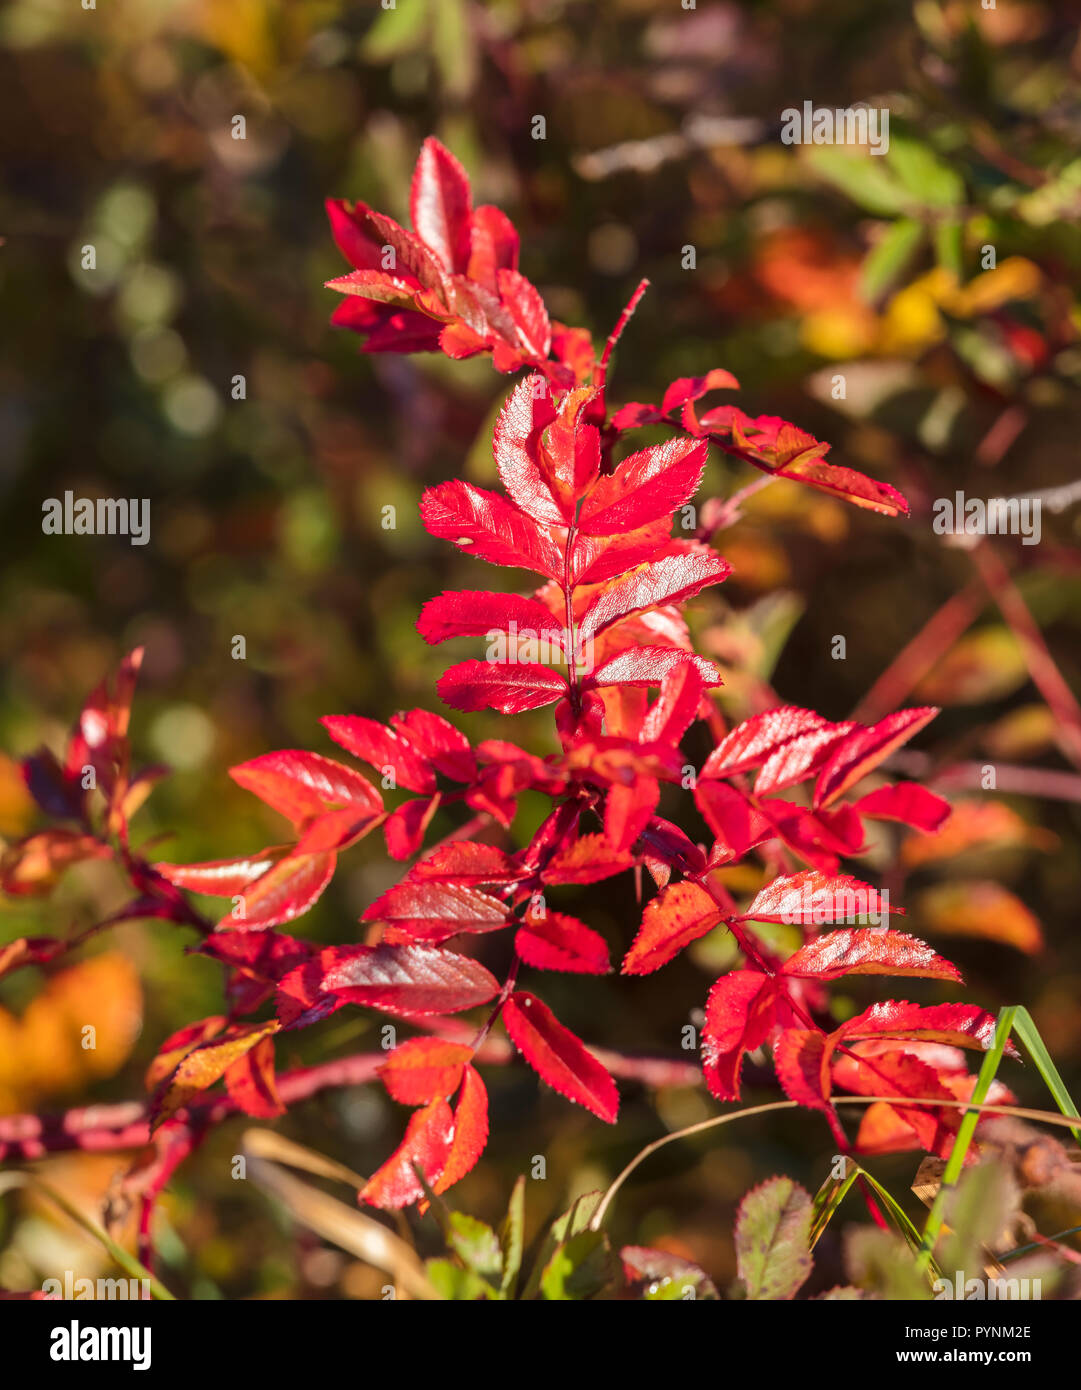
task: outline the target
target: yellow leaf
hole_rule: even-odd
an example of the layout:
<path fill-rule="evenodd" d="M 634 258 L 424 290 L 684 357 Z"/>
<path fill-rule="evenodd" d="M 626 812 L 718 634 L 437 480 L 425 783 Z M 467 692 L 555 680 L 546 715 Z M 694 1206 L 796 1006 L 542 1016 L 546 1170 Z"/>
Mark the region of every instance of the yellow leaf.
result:
<path fill-rule="evenodd" d="M 1043 947 L 1043 934 L 1038 920 L 1013 893 L 991 879 L 940 884 L 927 890 L 918 898 L 914 915 L 924 929 L 948 934 L 973 936 L 1010 945 L 1028 954 L 1035 954 Z"/>
<path fill-rule="evenodd" d="M 95 1080 L 114 1074 L 128 1057 L 141 1025 L 142 995 L 137 972 L 129 959 L 118 952 L 109 952 L 89 959 L 53 975 L 19 1018 L 0 1009 L 0 1112 L 33 1108 L 44 1098 L 79 1088 Z"/>

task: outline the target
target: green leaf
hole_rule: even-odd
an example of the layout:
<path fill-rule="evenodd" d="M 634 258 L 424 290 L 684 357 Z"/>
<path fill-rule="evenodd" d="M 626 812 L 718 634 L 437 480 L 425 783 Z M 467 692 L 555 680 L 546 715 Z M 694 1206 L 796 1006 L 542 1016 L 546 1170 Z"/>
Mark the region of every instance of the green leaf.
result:
<path fill-rule="evenodd" d="M 477 73 L 477 58 L 476 41 L 465 0 L 436 0 L 434 12 L 434 25 L 432 35 L 432 50 L 448 95 L 461 97 L 469 94 L 475 82 Z"/>
<path fill-rule="evenodd" d="M 446 1234 L 449 1247 L 463 1262 L 467 1268 L 499 1287 L 503 1272 L 503 1255 L 497 1235 L 491 1227 L 474 1217 L 458 1212 L 450 1212 Z"/>
<path fill-rule="evenodd" d="M 953 273 L 959 280 L 963 274 L 963 228 L 959 219 L 949 218 L 942 221 L 935 227 L 934 238 L 937 260 L 939 265 Z"/>
<path fill-rule="evenodd" d="M 447 1258 L 432 1258 L 425 1263 L 430 1283 L 444 1299 L 452 1301 L 467 1301 L 488 1300 L 496 1297 L 490 1285 L 474 1272 Z"/>
<path fill-rule="evenodd" d="M 422 40 L 428 21 L 430 0 L 400 0 L 394 8 L 383 10 L 367 32 L 363 44 L 363 56 L 373 62 L 389 61 L 419 46 Z"/>
<path fill-rule="evenodd" d="M 883 156 L 851 154 L 837 147 L 814 147 L 809 160 L 817 173 L 861 207 L 879 215 L 892 216 L 906 212 L 912 203 L 904 188 L 886 167 Z"/>
<path fill-rule="evenodd" d="M 585 1230 L 558 1245 L 541 1276 L 541 1291 L 545 1299 L 556 1301 L 579 1301 L 595 1297 L 606 1289 L 615 1279 L 615 1267 L 608 1237 L 604 1232 Z"/>
<path fill-rule="evenodd" d="M 802 1187 L 785 1177 L 775 1177 L 761 1184 L 746 1195 L 740 1205 L 735 1232 L 737 1268 L 750 1300 L 783 1300 L 792 1298 L 811 1273 L 810 1243 L 812 1208 L 810 1196 Z"/>
<path fill-rule="evenodd" d="M 946 208 L 959 206 L 964 200 L 964 183 L 953 167 L 945 162 L 927 145 L 910 137 L 893 134 L 885 159 L 914 203 L 925 207 Z"/>
<path fill-rule="evenodd" d="M 586 1230 L 601 1202 L 603 1195 L 600 1191 L 593 1191 L 579 1197 L 568 1210 L 555 1220 L 545 1236 L 522 1296 L 526 1299 L 534 1297 L 540 1290 L 542 1273 L 559 1244 L 570 1237 Z"/>
<path fill-rule="evenodd" d="M 931 1298 L 930 1287 L 905 1244 L 896 1234 L 869 1226 L 849 1229 L 845 1241 L 845 1265 L 849 1278 L 863 1291 L 891 1301 L 922 1301 Z"/>
<path fill-rule="evenodd" d="M 926 1268 L 933 1255 L 937 1239 L 942 1227 L 950 1190 L 957 1182 L 979 1118 L 979 1110 L 969 1110 L 964 1113 L 942 1176 L 941 1184 L 925 1223 L 917 1264 L 921 1269 Z M 998 1014 L 995 1035 L 991 1046 L 986 1053 L 969 1102 L 978 1105 L 983 1104 L 997 1073 L 1018 1010 L 1016 1006 L 1002 1008 Z"/>
<path fill-rule="evenodd" d="M 501 1288 L 504 1298 L 512 1298 L 521 1266 L 524 1243 L 524 1203 L 525 1177 L 520 1174 L 513 1188 L 505 1218 L 501 1225 L 499 1234 L 503 1257 L 503 1275 Z"/>
<path fill-rule="evenodd" d="M 892 223 L 871 249 L 861 268 L 861 289 L 864 298 L 869 301 L 877 300 L 900 276 L 914 257 L 924 238 L 924 228 L 920 222 L 909 218 L 901 218 Z"/>

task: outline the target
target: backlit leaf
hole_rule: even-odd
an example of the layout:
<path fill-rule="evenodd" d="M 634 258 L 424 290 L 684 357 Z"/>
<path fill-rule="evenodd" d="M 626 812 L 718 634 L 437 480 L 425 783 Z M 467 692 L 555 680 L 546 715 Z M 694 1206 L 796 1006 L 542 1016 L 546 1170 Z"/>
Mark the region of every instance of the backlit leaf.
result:
<path fill-rule="evenodd" d="M 587 1050 L 581 1041 L 558 1021 L 549 1009 L 536 997 L 524 991 L 518 991 L 510 996 L 503 1008 L 502 1017 L 507 1032 L 519 1052 L 544 1081 L 569 1099 L 583 1106 L 608 1123 L 615 1123 L 619 1099 L 615 1084 L 608 1072 Z"/>

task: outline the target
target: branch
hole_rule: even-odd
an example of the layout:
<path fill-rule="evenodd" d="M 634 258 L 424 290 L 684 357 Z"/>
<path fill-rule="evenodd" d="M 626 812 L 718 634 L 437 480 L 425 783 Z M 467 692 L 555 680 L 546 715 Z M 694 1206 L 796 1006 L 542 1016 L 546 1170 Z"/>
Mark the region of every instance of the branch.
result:
<path fill-rule="evenodd" d="M 32 1161 L 54 1153 L 76 1150 L 96 1152 L 138 1149 L 153 1144 L 148 1099 L 93 1106 L 47 1115 L 23 1114 L 0 1117 L 0 1161 Z M 285 1106 L 296 1104 L 325 1090 L 364 1084 L 374 1079 L 378 1069 L 387 1061 L 387 1052 L 358 1053 L 310 1067 L 297 1068 L 278 1077 L 278 1091 Z M 597 1048 L 593 1054 L 615 1075 L 659 1088 L 702 1084 L 702 1074 L 695 1064 L 677 1059 L 630 1056 Z M 242 1112 L 229 1095 L 216 1093 L 200 1098 L 179 1111 L 175 1119 L 192 1135 Z M 505 1039 L 488 1039 L 476 1054 L 480 1064 L 505 1065 L 515 1060 L 515 1051 Z M 170 1136 L 176 1139 L 175 1125 Z"/>

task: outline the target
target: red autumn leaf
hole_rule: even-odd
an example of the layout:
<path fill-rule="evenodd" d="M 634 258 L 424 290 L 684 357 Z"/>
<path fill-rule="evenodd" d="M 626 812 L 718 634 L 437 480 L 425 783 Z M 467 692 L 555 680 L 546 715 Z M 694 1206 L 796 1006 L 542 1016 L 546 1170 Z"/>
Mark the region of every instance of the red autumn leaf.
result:
<path fill-rule="evenodd" d="M 632 613 L 663 604 L 681 602 L 710 585 L 723 581 L 731 572 L 730 566 L 707 546 L 686 545 L 679 551 L 654 560 L 614 581 L 595 598 L 580 618 L 579 629 L 582 639 L 597 635 L 613 623 Z"/>
<path fill-rule="evenodd" d="M 641 975 L 653 972 L 675 957 L 684 947 L 713 929 L 723 918 L 722 910 L 706 890 L 695 883 L 684 881 L 667 887 L 646 906 L 640 929 L 623 962 L 622 973 L 628 975 Z"/>
<path fill-rule="evenodd" d="M 510 920 L 508 904 L 475 888 L 457 884 L 437 883 L 410 878 L 386 892 L 366 909 L 363 920 L 385 921 L 420 941 L 440 942 L 460 932 L 486 932 L 505 926 Z"/>
<path fill-rule="evenodd" d="M 861 1119 L 857 1148 L 871 1152 L 902 1152 L 918 1147 L 930 1152 L 947 1152 L 961 1115 L 953 1108 L 934 1108 L 934 1100 L 962 1099 L 951 1082 L 950 1070 L 910 1051 L 876 1049 L 864 1055 L 838 1055 L 833 1058 L 833 1085 L 861 1095 L 898 1095 L 931 1102 L 929 1107 L 873 1104 Z M 991 1104 L 1001 1103 L 1007 1096 L 991 1093 L 988 1098 Z M 961 1090 L 969 1094 L 975 1078 L 968 1078 L 969 1087 Z M 870 1122 L 866 1123 L 867 1112 L 871 1114 Z"/>
<path fill-rule="evenodd" d="M 595 425 L 588 422 L 588 410 L 597 399 L 597 391 L 589 386 L 582 386 L 568 392 L 559 405 L 558 414 L 541 443 L 539 461 L 548 485 L 566 512 L 573 516 L 574 505 L 592 486 L 599 476 L 601 460 L 601 445 L 599 431 Z"/>
<path fill-rule="evenodd" d="M 513 504 L 497 494 L 483 490 L 461 480 L 452 480 L 426 490 L 419 505 L 425 528 L 434 536 L 449 540 L 460 549 L 495 564 L 536 571 L 551 579 L 562 576 L 562 556 L 550 536 Z"/>
<path fill-rule="evenodd" d="M 915 976 L 956 981 L 961 979 L 958 969 L 917 938 L 892 930 L 879 931 L 861 928 L 840 930 L 825 934 L 803 946 L 785 961 L 782 971 L 786 976 L 830 980 L 847 975 L 877 974 L 899 976 Z"/>
<path fill-rule="evenodd" d="M 402 861 L 419 852 L 425 832 L 438 807 L 440 799 L 438 795 L 428 799 L 411 800 L 395 810 L 385 821 L 384 830 L 388 852 L 394 860 Z"/>
<path fill-rule="evenodd" d="M 732 406 L 722 406 L 703 415 L 699 422 L 699 429 L 710 434 L 726 451 L 769 473 L 806 483 L 850 501 L 856 505 L 889 516 L 908 515 L 908 507 L 904 497 L 895 489 L 849 468 L 831 464 L 824 460 L 831 446 L 778 417 L 762 416 L 753 419 Z"/>
<path fill-rule="evenodd" d="M 681 662 L 670 669 L 662 683 L 660 695 L 650 709 L 642 728 L 642 740 L 678 744 L 686 730 L 697 717 L 705 688 L 697 668 L 690 662 Z"/>
<path fill-rule="evenodd" d="M 570 578 L 572 585 L 602 583 L 626 572 L 647 560 L 655 558 L 671 544 L 671 519 L 666 517 L 629 532 L 604 537 L 578 536 L 575 541 L 571 559 Z"/>
<path fill-rule="evenodd" d="M 191 950 L 217 960 L 256 980 L 275 982 L 312 956 L 315 948 L 310 944 L 273 929 L 254 931 L 235 930 L 214 932 Z"/>
<path fill-rule="evenodd" d="M 857 727 L 854 723 L 848 722 L 841 724 L 825 724 L 796 736 L 772 751 L 758 773 L 754 788 L 756 796 L 774 792 L 799 783 L 814 774 L 824 763 L 840 740 Z"/>
<path fill-rule="evenodd" d="M 506 715 L 542 707 L 557 700 L 568 692 L 567 682 L 559 673 L 538 663 L 489 662 L 477 660 L 466 660 L 447 669 L 437 683 L 438 692 L 446 704 L 456 709 L 470 712 L 490 707 Z"/>
<path fill-rule="evenodd" d="M 830 463 L 821 458 L 809 458 L 795 461 L 778 469 L 780 476 L 793 480 L 805 482 L 823 491 L 839 496 L 861 508 L 886 516 L 907 516 L 909 512 L 907 501 L 899 491 L 891 486 L 847 467 Z"/>
<path fill-rule="evenodd" d="M 833 1052 L 824 1035 L 815 1031 L 793 1028 L 783 1030 L 773 1045 L 773 1061 L 778 1080 L 789 1098 L 799 1104 L 816 1109 L 825 1109 L 832 1091 L 832 1083 L 829 1065 Z"/>
<path fill-rule="evenodd" d="M 464 1068 L 472 1056 L 472 1050 L 467 1046 L 437 1038 L 422 1037 L 412 1039 L 394 1048 L 385 1064 L 379 1068 L 379 1074 L 390 1096 L 401 1104 L 422 1105 L 450 1095 L 460 1084 Z"/>
<path fill-rule="evenodd" d="M 864 835 L 862 823 L 850 806 L 842 805 L 833 811 L 822 809 L 816 813 L 781 798 L 766 798 L 761 801 L 760 810 L 786 844 L 818 871 L 831 876 L 836 875 L 840 857 L 856 854 L 862 851 Z"/>
<path fill-rule="evenodd" d="M 674 666 L 688 661 L 692 663 L 706 686 L 713 687 L 721 684 L 720 672 L 710 661 L 677 648 L 657 646 L 637 646 L 628 649 L 611 658 L 586 679 L 589 686 L 621 684 L 636 686 L 660 686 Z"/>
<path fill-rule="evenodd" d="M 252 855 L 229 859 L 190 864 L 156 863 L 153 867 L 163 877 L 175 885 L 189 891 L 215 896 L 232 897 L 242 893 L 253 882 L 260 877 L 290 852 L 290 846 L 276 846 Z"/>
<path fill-rule="evenodd" d="M 848 875 L 827 875 L 813 869 L 796 874 L 778 877 L 759 892 L 737 920 L 818 925 L 835 922 L 852 921 L 865 916 L 877 916 L 884 910 L 901 914 L 901 909 L 887 906 L 887 901 L 873 887 Z"/>
<path fill-rule="evenodd" d="M 410 214 L 415 230 L 448 271 L 466 272 L 469 263 L 471 235 L 472 201 L 468 177 L 458 160 L 436 139 L 429 137 L 423 144 L 414 172 L 410 195 Z"/>
<path fill-rule="evenodd" d="M 404 307 L 412 305 L 416 300 L 418 286 L 412 279 L 375 270 L 355 270 L 325 282 L 325 287 L 333 289 L 342 294 L 356 296 L 363 300 Z"/>
<path fill-rule="evenodd" d="M 248 1051 L 229 1066 L 223 1074 L 224 1083 L 231 1098 L 246 1114 L 259 1118 L 274 1118 L 285 1113 L 286 1109 L 278 1092 L 275 1073 L 275 1057 L 273 1039 L 268 1036 L 262 1038 Z"/>
<path fill-rule="evenodd" d="M 485 1148 L 488 1136 L 488 1096 L 483 1081 L 473 1066 L 466 1065 L 460 1093 L 454 1114 L 452 1138 L 442 1171 L 432 1186 L 434 1193 L 443 1193 L 473 1169 Z"/>
<path fill-rule="evenodd" d="M 336 807 L 353 806 L 368 808 L 374 815 L 382 811 L 382 801 L 373 786 L 358 772 L 323 756 L 303 750 L 282 750 L 266 754 L 229 769 L 230 775 L 235 781 L 302 828 L 314 817 Z"/>
<path fill-rule="evenodd" d="M 386 1011 L 421 1015 L 460 1012 L 488 1001 L 500 991 L 497 981 L 479 962 L 453 952 L 420 945 L 381 945 L 373 947 L 359 946 L 338 948 L 338 955 L 323 973 L 319 988 L 343 1001 Z"/>
<path fill-rule="evenodd" d="M 846 1042 L 863 1038 L 892 1038 L 945 1043 L 957 1047 L 988 1050 L 994 1041 L 996 1022 L 994 1016 L 974 1005 L 952 1003 L 923 1007 L 903 1001 L 880 1002 L 842 1024 L 835 1034 Z M 1017 1055 L 1014 1045 L 1007 1041 L 1006 1050 L 1012 1057 Z"/>
<path fill-rule="evenodd" d="M 888 716 L 870 728 L 859 728 L 836 749 L 820 772 L 815 788 L 813 804 L 816 809 L 830 804 L 926 725 L 940 711 L 935 707 L 923 707 L 899 711 Z"/>
<path fill-rule="evenodd" d="M 276 1013 L 283 1029 L 294 1029 L 307 1026 L 328 1017 L 342 1007 L 347 1001 L 323 990 L 323 983 L 328 969 L 351 957 L 356 948 L 342 947 L 328 947 L 290 970 L 278 980 L 276 995 Z"/>
<path fill-rule="evenodd" d="M 93 836 L 61 828 L 52 828 L 31 835 L 8 846 L 0 856 L 0 889 L 13 896 L 43 895 L 51 891 L 61 874 L 71 865 L 91 859 L 111 857 L 112 849 Z"/>
<path fill-rule="evenodd" d="M 36 964 L 45 964 L 67 949 L 67 943 L 60 938 L 42 937 L 19 937 L 0 946 L 0 978 L 23 965 Z"/>
<path fill-rule="evenodd" d="M 267 928 L 289 922 L 308 911 L 320 897 L 333 876 L 337 858 L 333 852 L 305 853 L 290 853 L 235 896 L 240 899 L 222 921 L 221 926 L 241 926 L 247 929 Z"/>
<path fill-rule="evenodd" d="M 774 836 L 774 826 L 741 792 L 723 782 L 699 779 L 695 787 L 694 794 L 696 805 L 716 837 L 711 863 L 720 863 L 741 858 L 754 846 Z"/>
<path fill-rule="evenodd" d="M 427 601 L 422 607 L 416 626 L 419 633 L 428 644 L 436 644 L 455 637 L 468 636 L 486 636 L 493 631 L 506 631 L 512 627 L 523 635 L 538 637 L 542 634 L 562 634 L 561 624 L 547 607 L 536 600 L 509 594 L 501 594 L 484 591 L 458 591 L 444 593 Z"/>
<path fill-rule="evenodd" d="M 884 819 L 895 820 L 928 834 L 937 832 L 951 814 L 950 802 L 915 783 L 901 782 L 872 791 L 852 804 L 852 808 L 858 815 Z"/>
<path fill-rule="evenodd" d="M 710 1093 L 720 1100 L 739 1100 L 739 1079 L 743 1056 L 764 1043 L 774 1023 L 776 1006 L 776 985 L 771 977 L 755 970 L 733 970 L 716 981 L 708 996 L 701 1048 L 703 1070 Z"/>
<path fill-rule="evenodd" d="M 517 269 L 521 238 L 505 214 L 499 208 L 489 205 L 482 205 L 474 209 L 471 222 L 471 241 L 470 258 L 467 274 L 468 278 L 484 285 L 493 292 L 497 291 L 496 272 L 500 269 Z"/>
<path fill-rule="evenodd" d="M 411 746 L 441 774 L 457 781 L 470 782 L 476 774 L 476 764 L 469 742 L 461 732 L 442 716 L 423 709 L 416 709 L 393 715 L 390 722 L 397 733 L 408 740 Z"/>
<path fill-rule="evenodd" d="M 616 850 L 628 850 L 634 844 L 652 816 L 660 797 L 660 787 L 656 778 L 640 773 L 631 784 L 618 781 L 611 784 L 606 795 L 604 821 L 606 838 Z"/>
<path fill-rule="evenodd" d="M 538 969 L 590 974 L 606 974 L 611 969 L 606 941 L 599 933 L 572 917 L 546 910 L 543 915 L 529 912 L 516 934 L 515 947 L 519 956 L 526 964 Z"/>
<path fill-rule="evenodd" d="M 681 437 L 630 455 L 610 475 L 601 477 L 586 498 L 579 514 L 579 529 L 586 536 L 609 535 L 638 528 L 671 514 L 688 500 L 698 488 L 708 452 L 705 441 Z"/>
<path fill-rule="evenodd" d="M 333 853 L 348 847 L 362 838 L 383 820 L 384 814 L 381 809 L 377 812 L 370 807 L 355 805 L 328 812 L 316 817 L 306 826 L 295 848 L 296 856 Z"/>
<path fill-rule="evenodd" d="M 661 413 L 665 415 L 682 408 L 686 402 L 696 400 L 713 390 L 720 389 L 739 390 L 739 382 L 729 371 L 719 369 L 712 369 L 703 376 L 679 378 L 673 381 L 666 390 L 660 408 Z"/>
<path fill-rule="evenodd" d="M 573 509 L 566 509 L 554 494 L 541 471 L 538 459 L 541 433 L 557 416 L 547 384 L 541 375 L 532 375 L 520 381 L 505 402 L 493 431 L 493 448 L 500 478 L 510 497 L 528 515 L 542 524 L 564 526 L 573 518 Z"/>
<path fill-rule="evenodd" d="M 650 858 L 687 874 L 697 874 L 706 868 L 706 858 L 700 847 L 692 842 L 679 827 L 660 817 L 650 818 L 640 837 L 642 853 Z"/>
<path fill-rule="evenodd" d="M 533 361 L 544 361 L 548 357 L 551 345 L 551 324 L 542 298 L 534 286 L 516 270 L 500 269 L 497 273 L 497 283 L 500 300 L 509 313 L 517 331 L 518 342 Z"/>
<path fill-rule="evenodd" d="M 374 720 L 355 715 L 323 716 L 320 721 L 334 741 L 384 775 L 387 768 L 392 771 L 396 785 L 423 794 L 432 794 L 436 789 L 436 782 L 426 759 L 399 733 Z"/>
<path fill-rule="evenodd" d="M 751 770 L 762 765 L 775 750 L 800 735 L 823 726 L 828 722 L 812 711 L 792 706 L 783 706 L 752 717 L 735 727 L 711 753 L 700 774 L 702 778 L 720 778 Z"/>
<path fill-rule="evenodd" d="M 357 1197 L 359 1201 L 384 1209 L 400 1209 L 421 1200 L 424 1194 L 413 1165 L 419 1166 L 429 1184 L 434 1183 L 442 1172 L 450 1149 L 454 1126 L 454 1118 L 448 1102 L 438 1098 L 411 1116 L 402 1144 L 373 1175 Z"/>
<path fill-rule="evenodd" d="M 588 834 L 575 837 L 569 844 L 561 846 L 544 867 L 543 876 L 547 884 L 586 884 L 596 882 L 624 871 L 633 865 L 633 856 L 626 850 L 616 850 L 602 834 Z"/>
<path fill-rule="evenodd" d="M 589 1053 L 580 1039 L 562 1025 L 540 1000 L 525 991 L 516 991 L 505 1003 L 502 1013 L 505 1028 L 518 1051 L 545 1082 L 567 1098 L 583 1106 L 608 1123 L 614 1123 L 618 1112 L 619 1097 L 614 1081 L 605 1068 Z"/>
<path fill-rule="evenodd" d="M 457 840 L 439 847 L 412 869 L 410 876 L 414 880 L 455 883 L 463 886 L 485 884 L 492 885 L 514 883 L 526 875 L 515 859 L 496 846 L 464 840 Z"/>

